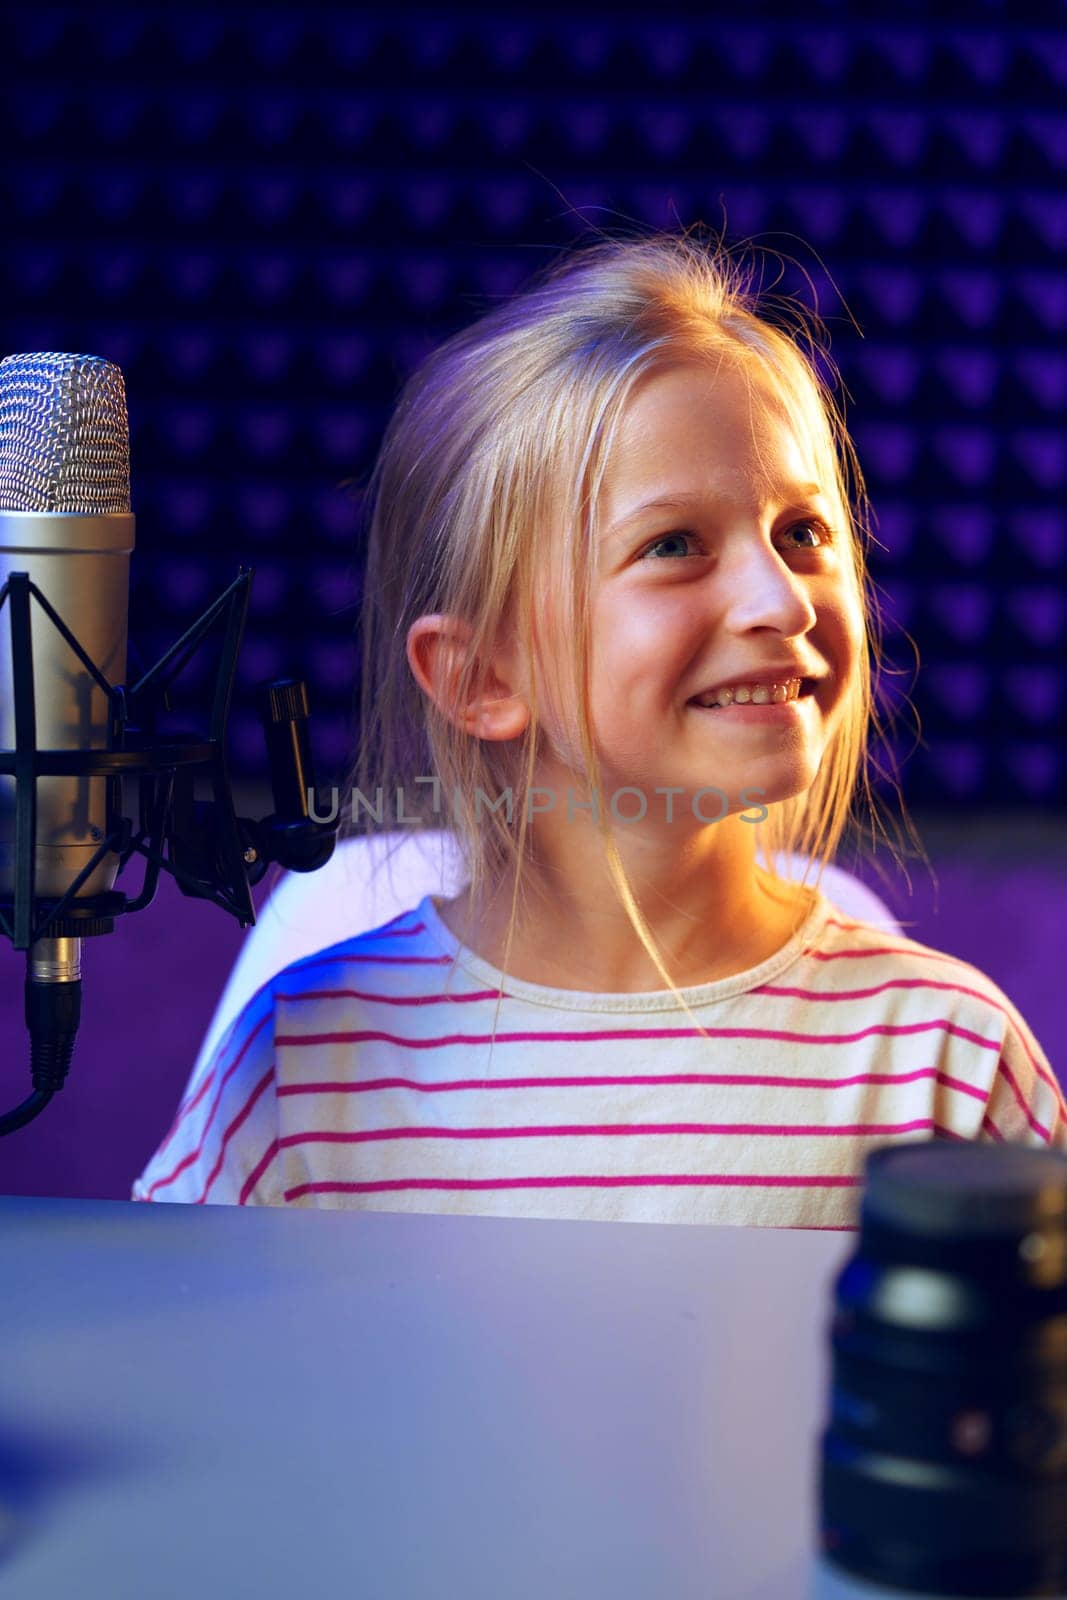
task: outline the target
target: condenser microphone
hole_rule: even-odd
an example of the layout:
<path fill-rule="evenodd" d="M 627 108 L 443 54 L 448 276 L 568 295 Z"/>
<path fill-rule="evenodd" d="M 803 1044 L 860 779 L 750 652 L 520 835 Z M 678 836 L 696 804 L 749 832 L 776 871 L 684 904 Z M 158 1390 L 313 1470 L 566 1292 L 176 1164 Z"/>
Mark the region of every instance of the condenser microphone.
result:
<path fill-rule="evenodd" d="M 314 788 L 305 682 L 288 677 L 260 686 L 260 707 L 276 811 L 260 820 L 235 816 L 226 756 L 227 722 L 253 573 L 242 569 L 234 581 L 133 686 L 126 684 L 129 573 L 134 541 L 125 386 L 118 366 L 96 356 L 49 353 L 10 356 L 0 362 L 0 930 L 27 954 L 25 1014 L 30 1036 L 32 1094 L 0 1119 L 0 1137 L 28 1124 L 64 1085 L 81 1014 L 81 941 L 113 932 L 115 917 L 147 908 L 164 868 L 185 895 L 210 900 L 249 927 L 256 921 L 250 890 L 272 863 L 299 872 L 315 871 L 332 856 L 337 825 L 310 816 Z M 222 639 L 207 732 L 163 733 L 157 724 L 171 684 L 212 631 Z M 113 888 L 118 873 L 135 854 L 147 862 L 143 888 L 133 899 Z M 125 780 L 138 783 L 138 823 L 123 814 Z M 196 797 L 197 779 L 211 780 L 211 800 Z"/>
<path fill-rule="evenodd" d="M 26 572 L 110 683 L 125 683 L 130 559 L 135 544 L 135 519 L 131 511 L 129 432 L 124 378 L 117 365 L 90 355 L 46 353 L 8 356 L 0 362 L 0 588 L 13 570 Z M 106 750 L 109 712 L 107 695 L 44 612 L 37 611 L 31 633 L 37 747 L 44 749 Z M 38 897 L 59 899 L 98 848 L 106 827 L 107 778 L 42 776 L 38 780 L 34 881 Z M 0 749 L 16 747 L 10 606 L 0 607 Z M 15 778 L 0 776 L 0 900 L 14 895 Z M 109 851 L 75 893 L 83 897 L 112 889 L 118 870 L 118 857 Z"/>

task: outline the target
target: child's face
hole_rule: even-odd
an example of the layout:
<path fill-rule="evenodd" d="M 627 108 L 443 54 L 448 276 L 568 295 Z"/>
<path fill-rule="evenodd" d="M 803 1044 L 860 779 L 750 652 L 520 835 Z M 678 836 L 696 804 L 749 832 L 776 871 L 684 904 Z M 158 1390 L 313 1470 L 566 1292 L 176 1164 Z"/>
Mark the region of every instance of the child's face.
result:
<path fill-rule="evenodd" d="M 673 803 L 676 826 L 694 825 L 689 796 L 703 788 L 723 790 L 732 814 L 804 793 L 816 777 L 863 647 L 862 617 L 843 548 L 826 542 L 832 507 L 800 486 L 816 483 L 813 462 L 755 369 L 746 377 L 725 364 L 717 371 L 693 363 L 655 372 L 640 382 L 629 402 L 603 482 L 593 610 L 592 729 L 603 778 L 602 805 L 624 784 L 639 788 L 647 805 L 647 826 L 669 816 L 658 787 L 681 787 Z M 795 663 L 798 676 L 817 678 L 813 692 L 772 712 L 696 709 L 690 699 L 706 689 L 745 680 L 785 663 Z M 576 720 L 568 758 L 554 713 L 545 726 L 550 750 L 580 771 Z M 723 806 L 717 794 L 698 802 L 705 821 L 716 820 Z M 624 795 L 617 804 L 620 817 L 640 814 L 639 799 Z M 639 510 L 643 503 L 668 497 L 679 505 Z M 555 781 L 567 781 L 550 755 Z"/>

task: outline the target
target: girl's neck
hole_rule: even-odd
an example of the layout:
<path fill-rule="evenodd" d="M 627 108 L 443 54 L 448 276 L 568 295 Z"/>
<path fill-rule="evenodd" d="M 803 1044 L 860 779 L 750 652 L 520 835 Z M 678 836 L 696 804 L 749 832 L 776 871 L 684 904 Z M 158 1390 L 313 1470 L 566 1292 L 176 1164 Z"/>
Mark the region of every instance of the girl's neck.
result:
<path fill-rule="evenodd" d="M 586 926 L 567 909 L 557 916 L 544 906 L 524 920 L 519 909 L 510 949 L 506 950 L 511 901 L 510 883 L 506 892 L 500 888 L 479 907 L 472 905 L 469 886 L 438 908 L 447 929 L 476 956 L 523 982 L 590 993 L 639 993 L 666 990 L 665 984 L 618 903 L 590 916 Z M 698 919 L 668 915 L 657 924 L 642 907 L 670 975 L 678 987 L 692 987 L 736 976 L 767 961 L 791 939 L 812 908 L 814 890 L 776 881 L 757 869 L 750 894 L 722 918 L 710 910 Z"/>

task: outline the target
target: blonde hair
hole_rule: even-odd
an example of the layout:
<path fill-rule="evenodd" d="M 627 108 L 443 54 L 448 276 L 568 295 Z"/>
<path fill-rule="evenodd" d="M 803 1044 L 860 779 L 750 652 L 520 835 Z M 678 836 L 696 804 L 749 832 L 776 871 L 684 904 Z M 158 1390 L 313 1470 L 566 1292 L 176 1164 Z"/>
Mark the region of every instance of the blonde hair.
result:
<path fill-rule="evenodd" d="M 865 574 L 870 512 L 859 463 L 820 361 L 835 379 L 836 370 L 814 336 L 824 324 L 795 301 L 762 299 L 752 286 L 743 256 L 688 232 L 623 238 L 602 236 L 565 254 L 513 296 L 435 349 L 406 382 L 387 429 L 367 490 L 368 546 L 361 608 L 362 666 L 359 754 L 344 786 L 339 836 L 387 832 L 380 796 L 403 794 L 404 820 L 444 830 L 457 842 L 469 874 L 473 903 L 510 868 L 514 876 L 505 969 L 524 875 L 529 793 L 542 738 L 535 673 L 531 671 L 531 722 L 519 741 L 489 741 L 467 732 L 425 693 L 411 672 L 406 653 L 407 630 L 418 617 L 437 612 L 464 619 L 471 636 L 458 668 L 453 706 L 466 706 L 486 655 L 513 625 L 528 663 L 534 662 L 537 600 L 550 554 L 548 529 L 561 528 L 567 614 L 559 636 L 572 638 L 569 666 L 584 758 L 594 794 L 602 791 L 591 735 L 588 670 L 597 504 L 600 485 L 623 411 L 635 382 L 653 369 L 687 359 L 730 358 L 758 368 L 811 450 L 873 657 L 881 664 L 881 619 Z M 769 878 L 782 887 L 773 859 L 777 852 L 806 855 L 818 867 L 815 888 L 851 822 L 859 789 L 877 816 L 869 775 L 869 728 L 881 729 L 866 650 L 811 790 L 771 806 L 763 837 Z M 638 908 L 608 820 L 595 808 L 610 875 L 640 942 L 694 1023 Z M 481 803 L 507 790 L 520 824 L 489 804 L 487 829 Z M 451 798 L 451 825 L 440 818 L 440 790 Z M 357 793 L 364 812 L 353 821 L 352 800 Z"/>

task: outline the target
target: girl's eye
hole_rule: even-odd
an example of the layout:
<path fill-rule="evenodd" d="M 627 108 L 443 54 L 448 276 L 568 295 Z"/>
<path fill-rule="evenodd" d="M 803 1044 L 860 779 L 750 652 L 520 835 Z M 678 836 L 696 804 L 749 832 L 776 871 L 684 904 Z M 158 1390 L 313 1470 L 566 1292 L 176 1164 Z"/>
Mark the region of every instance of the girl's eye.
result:
<path fill-rule="evenodd" d="M 793 546 L 797 549 L 808 550 L 832 544 L 834 535 L 827 525 L 817 518 L 806 518 L 794 524 L 786 531 L 791 534 L 801 530 L 815 530 L 819 538 L 819 544 L 807 544 Z M 687 529 L 673 531 L 659 538 L 646 548 L 642 555 L 646 556 L 663 545 L 676 541 L 686 541 L 699 544 L 698 536 Z"/>

